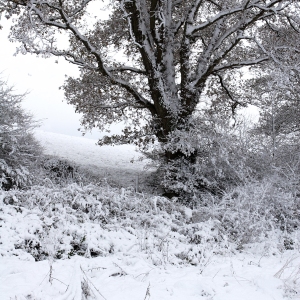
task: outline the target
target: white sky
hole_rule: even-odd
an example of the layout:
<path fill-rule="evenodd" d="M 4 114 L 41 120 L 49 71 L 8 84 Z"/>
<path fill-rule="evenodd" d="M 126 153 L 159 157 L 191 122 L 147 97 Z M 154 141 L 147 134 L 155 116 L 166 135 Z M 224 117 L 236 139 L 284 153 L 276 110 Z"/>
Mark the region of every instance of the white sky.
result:
<path fill-rule="evenodd" d="M 9 29 L 9 25 L 7 21 L 2 19 L 0 24 L 4 26 L 0 33 L 0 70 L 2 79 L 7 80 L 9 85 L 13 85 L 17 93 L 29 92 L 23 104 L 24 108 L 32 113 L 36 119 L 43 121 L 41 129 L 45 131 L 60 133 L 75 136 L 82 136 L 78 129 L 80 126 L 80 115 L 74 113 L 75 109 L 71 106 L 63 102 L 64 97 L 63 91 L 58 88 L 64 84 L 65 74 L 76 76 L 79 74 L 77 67 L 67 62 L 63 59 L 51 58 L 47 59 L 39 58 L 34 55 L 20 55 L 14 56 L 17 44 L 8 42 Z M 91 134 L 86 134 L 86 137 L 93 138 L 98 138 L 103 135 L 96 130 Z M 58 59 L 58 64 L 54 63 Z"/>

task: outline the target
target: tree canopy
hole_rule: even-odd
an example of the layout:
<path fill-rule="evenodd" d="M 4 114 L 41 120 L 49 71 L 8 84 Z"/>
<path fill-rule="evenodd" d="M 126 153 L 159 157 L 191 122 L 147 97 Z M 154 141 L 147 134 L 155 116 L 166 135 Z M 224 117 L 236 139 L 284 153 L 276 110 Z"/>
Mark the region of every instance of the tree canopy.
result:
<path fill-rule="evenodd" d="M 191 0 L 187 1 L 173 0 L 121 0 L 109 1 L 109 18 L 103 21 L 100 16 L 92 22 L 88 17 L 90 3 L 96 2 L 100 8 L 106 4 L 101 1 L 84 0 L 80 1 L 46 0 L 9 0 L 0 2 L 7 17 L 17 14 L 19 19 L 12 29 L 11 39 L 21 42 L 20 51 L 45 55 L 61 56 L 81 68 L 80 78 L 68 78 L 64 87 L 67 101 L 75 106 L 77 111 L 84 114 L 83 124 L 89 127 L 96 126 L 102 128 L 115 121 L 130 120 L 130 125 L 124 132 L 122 140 L 131 141 L 139 137 L 154 134 L 162 141 L 166 140 L 169 133 L 187 121 L 195 110 L 206 85 L 211 77 L 215 77 L 226 92 L 233 106 L 237 104 L 227 85 L 229 74 L 242 67 L 260 65 L 270 60 L 283 62 L 286 54 L 292 50 L 297 55 L 296 43 L 282 37 L 286 31 L 294 31 L 297 35 L 299 26 L 298 14 L 299 10 L 298 1 L 286 1 L 275 0 L 265 1 L 253 0 L 231 1 Z M 59 36 L 65 32 L 70 42 L 63 48 L 59 42 Z M 145 117 L 143 123 L 139 121 L 141 114 Z"/>
<path fill-rule="evenodd" d="M 64 58 L 79 67 L 81 72 L 79 78 L 68 77 L 63 87 L 67 102 L 75 106 L 76 111 L 83 114 L 82 124 L 87 128 L 97 127 L 102 130 L 114 122 L 122 121 L 126 124 L 122 134 L 104 138 L 100 143 L 124 143 L 135 142 L 139 144 L 146 144 L 155 139 L 165 145 L 174 140 L 174 134 L 189 131 L 194 125 L 192 119 L 199 106 L 201 96 L 218 91 L 222 93 L 221 101 L 230 107 L 233 113 L 239 104 L 244 104 L 238 96 L 241 88 L 238 75 L 240 70 L 247 67 L 265 70 L 270 65 L 296 69 L 300 51 L 298 47 L 300 25 L 299 14 L 300 10 L 299 1 L 289 0 L 114 0 L 106 1 L 84 0 L 1 0 L 0 5 L 2 12 L 7 18 L 18 16 L 11 30 L 10 40 L 22 42 L 18 50 L 23 53 L 33 53 L 47 57 L 50 55 Z M 164 155 L 168 162 L 181 157 L 194 161 L 195 149 L 183 150 L 181 141 L 178 147 L 163 147 Z M 95 12 L 95 7 L 99 10 L 105 7 L 109 16 L 101 17 L 100 13 Z M 91 12 L 90 5 L 96 5 Z"/>

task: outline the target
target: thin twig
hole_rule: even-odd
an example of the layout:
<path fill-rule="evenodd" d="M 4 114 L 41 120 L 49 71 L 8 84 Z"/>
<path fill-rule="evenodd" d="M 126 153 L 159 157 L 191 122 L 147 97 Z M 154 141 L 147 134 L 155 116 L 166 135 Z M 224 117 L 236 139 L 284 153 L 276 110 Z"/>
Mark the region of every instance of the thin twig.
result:
<path fill-rule="evenodd" d="M 146 300 L 148 295 L 149 298 L 148 299 L 150 299 L 150 281 L 149 284 L 147 288 L 146 293 L 144 300 Z"/>
<path fill-rule="evenodd" d="M 95 286 L 93 283 L 88 277 L 82 267 L 81 265 L 80 268 L 83 273 L 86 277 L 86 280 L 91 283 L 91 284 L 103 299 L 107 300 L 108 299 L 104 297 L 101 293 Z"/>

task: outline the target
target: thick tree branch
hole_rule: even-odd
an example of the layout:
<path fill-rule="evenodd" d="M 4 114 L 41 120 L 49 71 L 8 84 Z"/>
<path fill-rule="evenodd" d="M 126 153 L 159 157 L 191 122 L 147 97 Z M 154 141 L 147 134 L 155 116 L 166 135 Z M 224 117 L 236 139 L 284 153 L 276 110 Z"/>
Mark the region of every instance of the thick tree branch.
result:
<path fill-rule="evenodd" d="M 113 71 L 123 72 L 130 71 L 128 72 L 133 72 L 133 73 L 146 75 L 147 74 L 145 70 L 143 70 L 136 68 L 128 66 L 120 66 L 122 67 L 108 68 L 109 72 L 115 72 Z"/>

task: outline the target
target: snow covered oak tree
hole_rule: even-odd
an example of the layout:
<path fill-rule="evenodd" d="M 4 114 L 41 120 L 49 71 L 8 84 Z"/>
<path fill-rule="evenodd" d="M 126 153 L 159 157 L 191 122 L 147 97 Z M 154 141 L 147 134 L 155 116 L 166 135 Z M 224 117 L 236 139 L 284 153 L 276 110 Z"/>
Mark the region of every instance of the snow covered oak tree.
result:
<path fill-rule="evenodd" d="M 180 142 L 180 138 L 174 139 L 176 133 L 188 132 L 193 125 L 192 118 L 211 78 L 218 81 L 233 109 L 237 106 L 239 100 L 234 98 L 227 81 L 238 69 L 248 66 L 262 66 L 271 60 L 279 62 L 283 49 L 289 48 L 288 44 L 277 47 L 272 41 L 272 36 L 283 30 L 299 32 L 299 1 L 287 0 L 112 0 L 108 1 L 92 0 L 0 0 L 1 11 L 7 18 L 17 16 L 10 38 L 23 44 L 18 50 L 23 53 L 34 53 L 39 55 L 63 57 L 71 63 L 79 66 L 81 72 L 79 78 L 68 77 L 63 87 L 67 101 L 76 107 L 76 111 L 83 114 L 82 124 L 87 128 L 97 127 L 102 130 L 114 122 L 127 121 L 122 134 L 104 138 L 100 143 L 125 143 L 133 142 L 146 144 L 156 139 L 162 144 L 166 161 L 172 161 L 182 157 L 192 163 L 195 159 L 196 152 L 194 148 Z M 101 9 L 105 7 L 109 13 L 109 18 L 101 18 Z M 178 142 L 178 147 L 167 147 L 170 140 Z M 69 43 L 61 43 L 62 37 L 68 37 Z M 95 8 L 99 9 L 99 14 L 95 13 Z"/>

